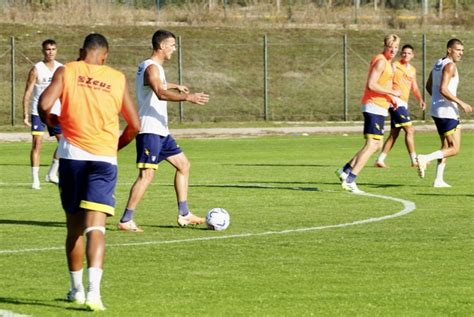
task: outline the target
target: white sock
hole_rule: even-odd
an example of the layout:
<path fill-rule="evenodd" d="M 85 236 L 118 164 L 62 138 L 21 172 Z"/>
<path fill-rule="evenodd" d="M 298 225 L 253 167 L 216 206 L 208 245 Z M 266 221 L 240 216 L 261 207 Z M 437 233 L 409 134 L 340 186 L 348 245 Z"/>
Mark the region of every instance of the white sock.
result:
<path fill-rule="evenodd" d="M 56 176 L 58 171 L 59 165 L 59 160 L 57 159 L 53 159 L 50 167 L 48 173 L 48 175 L 54 175 Z"/>
<path fill-rule="evenodd" d="M 416 163 L 416 159 L 417 155 L 416 152 L 413 152 L 409 153 L 409 155 L 411 159 L 412 164 L 415 164 Z"/>
<path fill-rule="evenodd" d="M 444 172 L 446 164 L 445 163 L 441 163 L 441 161 L 438 161 L 437 167 L 436 170 L 436 181 L 439 181 L 444 182 Z"/>
<path fill-rule="evenodd" d="M 382 152 L 381 152 L 378 157 L 377 160 L 377 162 L 379 162 L 383 163 L 387 155 L 386 153 Z"/>
<path fill-rule="evenodd" d="M 83 290 L 83 281 L 82 283 L 83 275 L 83 271 L 82 269 L 78 271 L 70 271 L 71 289 L 75 289 L 79 291 Z"/>
<path fill-rule="evenodd" d="M 426 156 L 426 157 L 428 161 L 432 161 L 438 159 L 443 159 L 444 157 L 443 151 L 439 150 L 427 155 Z"/>
<path fill-rule="evenodd" d="M 32 179 L 34 183 L 38 183 L 40 182 L 39 179 L 39 171 L 40 167 L 38 166 L 36 167 L 32 167 Z"/>
<path fill-rule="evenodd" d="M 92 296 L 95 298 L 100 298 L 100 287 L 103 270 L 99 268 L 91 267 L 89 268 L 88 269 L 88 297 Z"/>

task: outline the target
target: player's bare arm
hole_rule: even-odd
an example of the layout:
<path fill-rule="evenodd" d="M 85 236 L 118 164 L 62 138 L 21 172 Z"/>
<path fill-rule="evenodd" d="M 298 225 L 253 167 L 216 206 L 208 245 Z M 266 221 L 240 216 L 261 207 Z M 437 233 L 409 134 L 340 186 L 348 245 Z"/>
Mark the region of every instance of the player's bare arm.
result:
<path fill-rule="evenodd" d="M 400 96 L 401 92 L 396 90 L 391 89 L 387 89 L 378 84 L 378 80 L 379 80 L 385 68 L 385 61 L 383 60 L 378 60 L 374 66 L 374 67 L 371 72 L 368 79 L 368 88 L 373 91 L 382 94 L 388 94 L 396 97 Z"/>
<path fill-rule="evenodd" d="M 38 105 L 38 111 L 42 121 L 51 127 L 55 126 L 59 123 L 56 115 L 50 113 L 51 110 L 56 100 L 60 98 L 63 89 L 64 67 L 59 67 L 56 71 L 53 76 L 52 82 L 45 90 L 41 95 Z"/>
<path fill-rule="evenodd" d="M 123 102 L 122 106 L 121 113 L 124 119 L 127 123 L 126 127 L 119 138 L 118 147 L 119 150 L 127 145 L 134 139 L 138 132 L 140 128 L 140 122 L 137 110 L 134 104 L 130 95 L 129 90 L 128 81 L 126 83 L 124 91 Z"/>
<path fill-rule="evenodd" d="M 172 83 L 168 83 L 168 89 L 175 89 L 179 91 L 181 93 L 189 93 L 189 88 L 187 86 L 183 85 L 176 84 Z"/>
<path fill-rule="evenodd" d="M 37 72 L 35 67 L 33 67 L 30 71 L 28 75 L 28 77 L 23 98 L 23 121 L 27 126 L 31 126 L 31 124 L 29 121 L 29 105 L 32 93 L 33 93 L 35 83 L 37 76 Z"/>
<path fill-rule="evenodd" d="M 456 103 L 466 112 L 472 112 L 472 108 L 471 106 L 452 94 L 449 90 L 448 88 L 450 80 L 454 77 L 457 71 L 456 66 L 454 63 L 449 63 L 443 68 L 443 72 L 440 87 L 440 92 L 442 96 L 448 100 Z"/>
<path fill-rule="evenodd" d="M 177 93 L 172 90 L 166 89 L 165 88 L 159 76 L 159 72 L 157 67 L 151 64 L 145 71 L 144 77 L 145 79 L 145 84 L 149 85 L 152 90 L 153 90 L 160 100 L 173 101 L 188 101 L 196 104 L 203 105 L 207 103 L 209 99 L 209 95 L 202 93 L 195 93 L 191 94 L 187 93 Z"/>
<path fill-rule="evenodd" d="M 426 91 L 428 92 L 431 97 L 432 95 L 432 72 L 430 72 L 428 79 L 425 86 Z"/>

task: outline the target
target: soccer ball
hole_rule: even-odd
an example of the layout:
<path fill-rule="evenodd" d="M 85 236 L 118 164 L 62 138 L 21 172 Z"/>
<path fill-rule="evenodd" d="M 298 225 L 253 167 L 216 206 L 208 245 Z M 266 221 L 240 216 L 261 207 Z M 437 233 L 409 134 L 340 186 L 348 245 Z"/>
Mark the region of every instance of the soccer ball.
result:
<path fill-rule="evenodd" d="M 214 208 L 210 210 L 209 210 L 206 216 L 206 223 L 209 229 L 220 231 L 227 229 L 230 223 L 230 216 L 228 212 L 224 209 L 222 208 Z"/>

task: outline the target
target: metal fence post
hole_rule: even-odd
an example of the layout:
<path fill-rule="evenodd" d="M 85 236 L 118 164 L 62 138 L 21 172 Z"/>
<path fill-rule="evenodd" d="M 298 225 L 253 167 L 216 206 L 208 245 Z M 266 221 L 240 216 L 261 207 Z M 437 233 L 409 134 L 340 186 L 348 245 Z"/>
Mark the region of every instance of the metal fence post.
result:
<path fill-rule="evenodd" d="M 182 59 L 182 51 L 181 36 L 178 36 L 178 81 L 181 86 L 183 83 L 183 78 Z M 181 100 L 179 103 L 179 120 L 181 124 L 184 120 L 184 104 Z"/>
<path fill-rule="evenodd" d="M 426 103 L 426 91 L 425 87 L 426 79 L 426 35 L 427 34 L 423 33 L 422 38 L 422 89 L 423 93 L 422 94 L 423 99 Z M 422 115 L 423 122 L 425 120 L 426 116 L 426 111 L 424 108 Z"/>
<path fill-rule="evenodd" d="M 15 127 L 15 121 L 16 113 L 15 115 L 16 105 L 16 87 L 15 60 L 15 37 L 12 36 L 11 39 L 11 99 L 12 97 L 11 104 L 11 125 Z"/>
<path fill-rule="evenodd" d="M 344 34 L 343 39 L 343 91 L 344 100 L 343 111 L 343 120 L 346 121 L 348 120 L 348 70 L 347 49 L 347 34 Z"/>
<path fill-rule="evenodd" d="M 267 35 L 265 34 L 263 38 L 263 49 L 264 75 L 264 88 L 263 86 L 264 92 L 264 120 L 268 121 L 268 50 L 267 39 Z"/>

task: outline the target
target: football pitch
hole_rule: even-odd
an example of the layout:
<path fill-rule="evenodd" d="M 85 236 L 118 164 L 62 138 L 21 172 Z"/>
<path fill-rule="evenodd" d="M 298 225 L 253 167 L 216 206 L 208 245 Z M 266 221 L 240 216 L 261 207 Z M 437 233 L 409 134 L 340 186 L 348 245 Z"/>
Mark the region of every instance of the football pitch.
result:
<path fill-rule="evenodd" d="M 154 181 L 137 209 L 135 221 L 146 231 L 138 234 L 117 231 L 116 226 L 136 175 L 134 143 L 119 153 L 119 176 L 116 192 L 116 215 L 108 220 L 106 236 L 107 246 L 102 295 L 107 311 L 99 313 L 104 316 L 474 316 L 474 170 L 474 132 L 464 131 L 460 155 L 448 160 L 444 178 L 453 188 L 432 188 L 436 163 L 428 167 L 426 179 L 419 179 L 416 170 L 412 168 L 401 136 L 386 161 L 388 169 L 373 168 L 374 156 L 358 178 L 358 186 L 368 195 L 358 195 L 342 191 L 334 170 L 345 163 L 364 143 L 361 135 L 328 134 L 219 139 L 198 139 L 178 140 L 191 162 L 189 201 L 191 211 L 201 216 L 214 207 L 223 207 L 231 214 L 231 226 L 224 232 L 211 231 L 202 226 L 180 229 L 176 224 L 177 207 L 173 185 L 174 169 L 166 163 L 161 164 Z M 65 301 L 69 280 L 64 249 L 65 225 L 57 187 L 43 182 L 40 191 L 30 189 L 29 142 L 0 143 L 0 264 L 0 314 L 18 314 L 32 316 L 82 316 L 89 314 L 83 307 Z M 434 133 L 418 133 L 416 137 L 417 153 L 429 153 L 439 148 L 439 139 Z M 42 148 L 40 177 L 44 179 L 55 143 L 47 141 Z"/>

